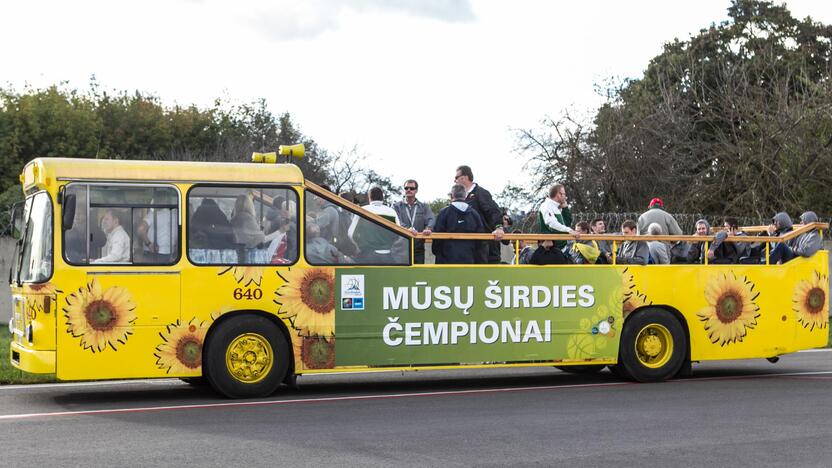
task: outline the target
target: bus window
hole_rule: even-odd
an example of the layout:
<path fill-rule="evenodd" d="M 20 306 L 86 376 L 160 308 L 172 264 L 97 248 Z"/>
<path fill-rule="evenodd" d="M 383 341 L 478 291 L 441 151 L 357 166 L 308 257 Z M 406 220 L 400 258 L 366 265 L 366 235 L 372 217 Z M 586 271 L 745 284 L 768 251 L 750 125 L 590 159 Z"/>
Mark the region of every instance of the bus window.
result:
<path fill-rule="evenodd" d="M 358 264 L 363 265 L 410 265 L 410 239 L 360 214 L 356 214 L 332 203 L 308 190 L 305 200 L 305 254 L 307 262 L 312 265 Z"/>
<path fill-rule="evenodd" d="M 26 223 L 25 229 L 25 236 L 23 240 L 19 279 L 21 283 L 38 283 L 47 281 L 52 275 L 52 204 L 48 193 L 41 192 L 34 195 L 31 201 L 27 201 L 24 219 Z"/>
<path fill-rule="evenodd" d="M 298 257 L 297 209 L 298 199 L 296 192 L 286 188 L 196 186 L 188 192 L 188 212 L 190 216 L 188 226 L 188 255 L 191 262 L 198 265 L 263 265 L 270 264 L 285 265 L 294 264 Z"/>
<path fill-rule="evenodd" d="M 71 184 L 65 192 L 76 196 L 76 209 L 71 228 L 64 231 L 64 256 L 70 264 L 119 264 L 142 265 L 172 265 L 179 259 L 179 193 L 174 187 L 113 185 Z"/>

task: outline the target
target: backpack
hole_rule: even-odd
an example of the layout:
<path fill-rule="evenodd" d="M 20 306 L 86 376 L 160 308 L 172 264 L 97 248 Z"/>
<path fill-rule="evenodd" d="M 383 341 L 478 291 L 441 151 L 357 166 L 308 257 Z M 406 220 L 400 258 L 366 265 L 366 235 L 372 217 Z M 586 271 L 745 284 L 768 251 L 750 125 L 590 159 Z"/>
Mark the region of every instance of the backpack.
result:
<path fill-rule="evenodd" d="M 338 222 L 337 231 L 333 242 L 336 248 L 343 254 L 347 256 L 352 256 L 358 253 L 357 245 L 349 238 L 349 229 L 352 222 L 353 214 L 347 210 L 341 209 L 338 212 Z"/>

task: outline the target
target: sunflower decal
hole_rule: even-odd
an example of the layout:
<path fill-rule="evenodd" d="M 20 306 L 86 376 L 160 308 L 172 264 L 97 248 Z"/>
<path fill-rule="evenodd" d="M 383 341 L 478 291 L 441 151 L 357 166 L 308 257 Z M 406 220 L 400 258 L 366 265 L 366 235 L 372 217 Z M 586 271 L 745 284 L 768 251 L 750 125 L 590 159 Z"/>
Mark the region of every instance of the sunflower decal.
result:
<path fill-rule="evenodd" d="M 636 286 L 633 274 L 629 272 L 629 268 L 625 268 L 622 272 L 623 288 L 623 302 L 622 306 L 623 310 L 623 317 L 627 317 L 630 313 L 639 308 L 644 306 L 651 305 L 652 303 L 645 294 L 639 292 Z"/>
<path fill-rule="evenodd" d="M 828 326 L 829 317 L 828 296 L 828 286 L 827 277 L 819 272 L 815 271 L 811 279 L 798 282 L 793 294 L 793 309 L 796 313 L 798 322 L 805 328 L 808 328 L 811 332 L 815 328 L 824 328 Z"/>
<path fill-rule="evenodd" d="M 279 307 L 278 314 L 290 319 L 293 327 L 304 337 L 317 336 L 328 338 L 334 336 L 334 301 L 335 289 L 333 268 L 311 268 L 307 269 L 290 269 L 283 274 L 277 274 L 286 282 L 277 289 L 275 302 Z"/>
<path fill-rule="evenodd" d="M 132 328 L 137 318 L 135 311 L 136 307 L 127 289 L 118 286 L 114 286 L 103 290 L 98 280 L 94 279 L 85 287 L 80 288 L 66 297 L 66 305 L 63 310 L 67 323 L 67 332 L 76 338 L 80 338 L 80 345 L 85 349 L 89 349 L 93 352 L 100 352 L 105 350 L 108 346 L 116 352 L 118 345 L 124 345 L 132 332 Z"/>
<path fill-rule="evenodd" d="M 161 369 L 165 369 L 167 373 L 178 374 L 192 373 L 200 370 L 202 362 L 202 350 L 204 341 L 210 322 L 206 321 L 201 322 L 193 318 L 187 323 L 182 323 L 178 320 L 166 327 L 166 331 L 159 334 L 163 341 L 156 349 L 154 355 L 157 359 L 156 364 Z"/>
<path fill-rule="evenodd" d="M 243 287 L 248 287 L 252 284 L 257 286 L 261 286 L 264 271 L 263 267 L 251 266 L 238 266 L 221 269 L 218 275 L 218 277 L 230 272 L 233 277 L 234 277 L 235 281 Z"/>
<path fill-rule="evenodd" d="M 326 339 L 322 337 L 302 337 L 301 356 L 305 369 L 326 369 L 335 367 L 335 338 Z"/>
<path fill-rule="evenodd" d="M 754 284 L 745 277 L 737 277 L 732 271 L 711 279 L 705 287 L 705 297 L 708 305 L 697 312 L 698 318 L 705 323 L 704 327 L 712 343 L 724 346 L 730 343 L 741 342 L 746 335 L 748 329 L 753 329 L 757 324 L 757 319 L 760 315 L 758 305 L 754 302 L 760 294 L 754 291 Z"/>

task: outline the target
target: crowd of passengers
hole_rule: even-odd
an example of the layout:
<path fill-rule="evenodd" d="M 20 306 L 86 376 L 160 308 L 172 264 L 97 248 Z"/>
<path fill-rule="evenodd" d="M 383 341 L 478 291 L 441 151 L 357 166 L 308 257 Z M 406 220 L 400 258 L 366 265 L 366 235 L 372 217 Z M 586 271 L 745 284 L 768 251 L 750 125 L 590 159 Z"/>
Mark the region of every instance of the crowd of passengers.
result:
<path fill-rule="evenodd" d="M 661 240 L 624 240 L 620 241 L 581 239 L 582 235 L 607 234 L 604 219 L 573 223 L 564 185 L 555 184 L 538 210 L 536 232 L 548 234 L 571 234 L 576 240 L 540 240 L 535 248 L 527 242 L 509 243 L 517 246 L 513 261 L 522 264 L 613 264 L 613 245 L 618 246 L 614 261 L 619 264 L 726 263 L 765 263 L 766 243 L 734 242 L 727 238 L 746 236 L 739 229 L 737 218 L 725 217 L 722 229 L 715 229 L 715 240 L 706 242 L 669 242 Z M 382 189 L 372 188 L 368 194 L 369 202 L 363 208 L 414 232 L 428 235 L 439 232 L 460 233 L 492 233 L 495 241 L 432 239 L 431 246 L 437 264 L 501 264 L 501 242 L 508 245 L 509 241 L 503 240 L 511 221 L 493 199 L 489 191 L 475 183 L 470 166 L 458 166 L 449 195 L 449 204 L 434 216 L 430 206 L 417 198 L 418 183 L 413 179 L 405 181 L 403 199 L 390 205 L 386 204 Z M 311 250 L 307 239 L 307 255 L 320 262 L 338 263 L 386 264 L 406 259 L 408 245 L 406 238 L 388 235 L 382 230 L 371 231 L 372 236 L 360 236 L 354 231 L 359 218 L 322 199 L 318 215 L 307 219 L 307 236 L 315 240 Z M 620 234 L 630 237 L 642 235 L 661 236 L 684 234 L 676 220 L 665 209 L 661 199 L 655 197 L 637 220 L 627 220 L 622 223 Z M 809 257 L 822 247 L 821 233 L 814 229 L 787 241 L 769 243 L 770 263 L 784 263 L 798 256 Z M 765 232 L 754 235 L 780 236 L 793 230 L 792 220 L 786 212 L 776 213 Z M 414 263 L 420 264 L 425 262 L 425 241 L 417 238 L 414 243 Z M 695 236 L 710 236 L 712 230 L 707 220 L 701 219 L 696 222 Z M 338 241 L 338 225 L 346 215 L 351 230 Z M 818 222 L 815 212 L 806 211 L 799 217 L 802 224 Z"/>
<path fill-rule="evenodd" d="M 745 236 L 734 217 L 725 217 L 722 229 L 716 231 L 714 240 L 706 242 L 624 239 L 620 241 L 586 239 L 581 236 L 607 234 L 604 219 L 573 223 L 565 188 L 562 184 L 553 185 L 538 211 L 536 232 L 547 234 L 570 234 L 574 240 L 540 240 L 535 247 L 528 243 L 503 240 L 511 220 L 493 199 L 489 191 L 475 183 L 470 166 L 458 166 L 449 195 L 449 203 L 435 216 L 429 205 L 417 199 L 418 183 L 412 179 L 404 182 L 404 198 L 388 206 L 381 188 L 371 187 L 363 209 L 417 233 L 491 233 L 494 241 L 432 239 L 431 248 L 437 264 L 501 264 L 501 244 L 517 246 L 513 262 L 523 264 L 613 264 L 613 248 L 617 246 L 614 261 L 619 264 L 722 263 L 765 263 L 766 243 L 770 251 L 769 263 L 784 263 L 798 256 L 809 257 L 823 246 L 820 234 L 816 228 L 783 242 L 757 243 L 731 241 L 726 238 Z M 199 263 L 290 264 L 298 258 L 296 218 L 299 212 L 295 202 L 281 196 L 273 198 L 255 190 L 233 195 L 233 210 L 228 217 L 214 198 L 207 195 L 189 217 L 189 254 Z M 310 264 L 409 264 L 411 239 L 361 217 L 313 193 L 307 195 L 305 215 L 305 256 Z M 676 219 L 664 209 L 662 199 L 654 198 L 637 220 L 625 220 L 621 226 L 621 234 L 632 238 L 641 235 L 659 236 L 683 234 Z M 125 262 L 130 258 L 131 240 L 112 210 L 105 210 L 100 225 L 107 239 L 93 263 Z M 161 241 L 171 237 L 173 222 L 169 216 L 161 217 L 150 210 L 136 229 L 146 254 L 171 256 L 171 243 Z M 780 236 L 794 229 L 788 213 L 776 213 L 763 235 Z M 413 263 L 425 263 L 425 240 L 415 239 Z M 695 236 L 709 236 L 712 228 L 705 219 L 696 221 Z M 815 212 L 806 211 L 799 217 L 802 224 L 818 222 Z M 255 200 L 263 207 L 257 214 Z M 352 200 L 348 193 L 340 196 Z"/>

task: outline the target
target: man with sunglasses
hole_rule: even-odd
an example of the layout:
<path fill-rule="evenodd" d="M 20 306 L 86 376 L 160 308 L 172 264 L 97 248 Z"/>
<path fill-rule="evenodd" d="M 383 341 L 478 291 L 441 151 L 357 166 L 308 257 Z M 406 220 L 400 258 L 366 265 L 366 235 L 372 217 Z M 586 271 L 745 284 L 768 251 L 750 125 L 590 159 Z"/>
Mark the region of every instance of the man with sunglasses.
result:
<path fill-rule="evenodd" d="M 418 191 L 418 183 L 414 180 L 410 179 L 405 182 L 403 187 L 404 191 L 404 196 L 403 200 L 396 202 L 393 206 L 403 227 L 408 228 L 415 233 L 430 234 L 435 224 L 435 217 L 429 205 L 416 199 L 416 194 Z M 419 264 L 424 264 L 425 258 L 425 244 L 424 240 L 418 239 L 414 243 L 414 263 Z"/>

